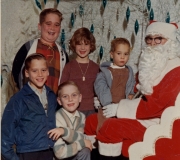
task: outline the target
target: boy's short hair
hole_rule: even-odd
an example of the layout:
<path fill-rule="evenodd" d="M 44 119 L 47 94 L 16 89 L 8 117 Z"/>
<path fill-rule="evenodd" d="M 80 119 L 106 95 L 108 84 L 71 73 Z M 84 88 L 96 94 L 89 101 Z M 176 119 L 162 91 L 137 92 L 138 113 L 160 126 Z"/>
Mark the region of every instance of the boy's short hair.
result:
<path fill-rule="evenodd" d="M 130 42 L 125 38 L 117 38 L 111 41 L 111 47 L 110 52 L 114 52 L 116 48 L 117 45 L 120 44 L 125 44 L 129 46 L 129 50 L 130 48 Z"/>
<path fill-rule="evenodd" d="M 64 82 L 58 86 L 58 92 L 57 90 L 58 97 L 59 97 L 61 93 L 60 93 L 62 89 L 66 86 L 72 85 L 76 87 L 80 93 L 80 91 L 78 86 L 75 82 L 71 81 L 68 81 Z"/>
<path fill-rule="evenodd" d="M 42 59 L 46 61 L 46 57 L 43 55 L 39 53 L 34 53 L 30 55 L 25 59 L 25 68 L 27 71 L 30 67 L 30 64 L 32 60 L 37 59 L 38 60 Z"/>
<path fill-rule="evenodd" d="M 58 15 L 60 19 L 60 22 L 63 20 L 62 13 L 58 10 L 54 8 L 46 8 L 48 9 L 44 9 L 40 14 L 39 19 L 39 23 L 42 24 L 45 20 L 46 15 L 51 13 L 54 14 Z"/>
<path fill-rule="evenodd" d="M 75 54 L 75 47 L 76 45 L 81 43 L 81 41 L 84 41 L 85 44 L 90 44 L 90 53 L 94 51 L 96 48 L 96 43 L 95 45 L 96 41 L 95 38 L 91 32 L 90 31 L 90 30 L 84 27 L 77 29 L 74 33 L 74 34 L 71 39 L 70 42 L 70 48 Z"/>

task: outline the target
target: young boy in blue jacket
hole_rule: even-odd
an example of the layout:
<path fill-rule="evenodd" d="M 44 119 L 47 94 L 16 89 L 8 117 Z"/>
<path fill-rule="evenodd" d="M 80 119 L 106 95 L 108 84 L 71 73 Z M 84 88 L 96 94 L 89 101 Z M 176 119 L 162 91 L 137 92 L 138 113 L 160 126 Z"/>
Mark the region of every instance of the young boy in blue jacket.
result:
<path fill-rule="evenodd" d="M 45 57 L 40 54 L 34 53 L 27 57 L 25 61 L 25 75 L 28 79 L 28 82 L 24 85 L 22 89 L 11 98 L 6 107 L 4 111 L 1 123 L 1 131 L 2 135 L 1 144 L 1 148 L 2 156 L 7 160 L 53 160 L 53 152 L 52 148 L 54 144 L 54 140 L 48 137 L 48 131 L 56 127 L 55 122 L 55 111 L 57 106 L 56 97 L 54 93 L 50 88 L 45 85 L 45 83 L 49 74 L 47 62 Z M 13 145 L 16 145 L 16 153 L 14 152 Z"/>

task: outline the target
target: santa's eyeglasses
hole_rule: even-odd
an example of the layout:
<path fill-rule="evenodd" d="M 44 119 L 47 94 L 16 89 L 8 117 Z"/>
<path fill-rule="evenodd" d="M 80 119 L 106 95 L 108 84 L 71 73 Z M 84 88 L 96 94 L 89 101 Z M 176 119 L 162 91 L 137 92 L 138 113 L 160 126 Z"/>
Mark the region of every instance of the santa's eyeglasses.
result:
<path fill-rule="evenodd" d="M 153 41 L 157 44 L 159 44 L 163 41 L 161 40 L 166 38 L 161 37 L 157 37 L 153 38 L 149 36 L 148 36 L 144 38 L 146 39 L 145 40 L 146 44 L 151 44 L 153 40 L 155 40 Z"/>

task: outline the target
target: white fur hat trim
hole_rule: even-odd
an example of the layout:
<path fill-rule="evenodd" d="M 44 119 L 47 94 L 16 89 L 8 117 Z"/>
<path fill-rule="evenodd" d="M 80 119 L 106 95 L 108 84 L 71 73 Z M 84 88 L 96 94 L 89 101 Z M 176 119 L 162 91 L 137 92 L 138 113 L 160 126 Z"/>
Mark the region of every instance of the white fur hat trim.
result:
<path fill-rule="evenodd" d="M 176 32 L 177 28 L 176 27 L 174 24 L 161 22 L 154 22 L 152 23 L 147 27 L 146 32 L 146 36 L 148 35 L 152 35 L 159 34 L 163 35 L 163 36 L 172 40 L 176 40 L 176 35 L 177 37 Z"/>

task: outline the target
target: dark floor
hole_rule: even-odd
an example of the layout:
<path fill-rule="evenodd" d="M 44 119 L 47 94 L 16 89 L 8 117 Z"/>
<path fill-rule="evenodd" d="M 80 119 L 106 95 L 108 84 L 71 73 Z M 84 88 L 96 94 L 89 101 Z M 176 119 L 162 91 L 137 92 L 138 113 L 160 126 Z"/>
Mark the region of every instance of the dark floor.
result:
<path fill-rule="evenodd" d="M 101 157 L 98 151 L 98 149 L 93 149 L 91 153 L 91 160 L 129 160 L 129 158 L 128 157 L 124 157 L 123 155 L 116 157 L 110 157 L 102 156 L 101 154 Z M 4 160 L 2 156 L 1 154 L 1 160 Z"/>
<path fill-rule="evenodd" d="M 93 149 L 91 153 L 91 160 L 129 160 L 129 158 L 127 157 L 123 157 L 125 156 L 121 155 L 117 157 L 111 157 L 103 156 L 99 154 L 98 149 Z"/>

